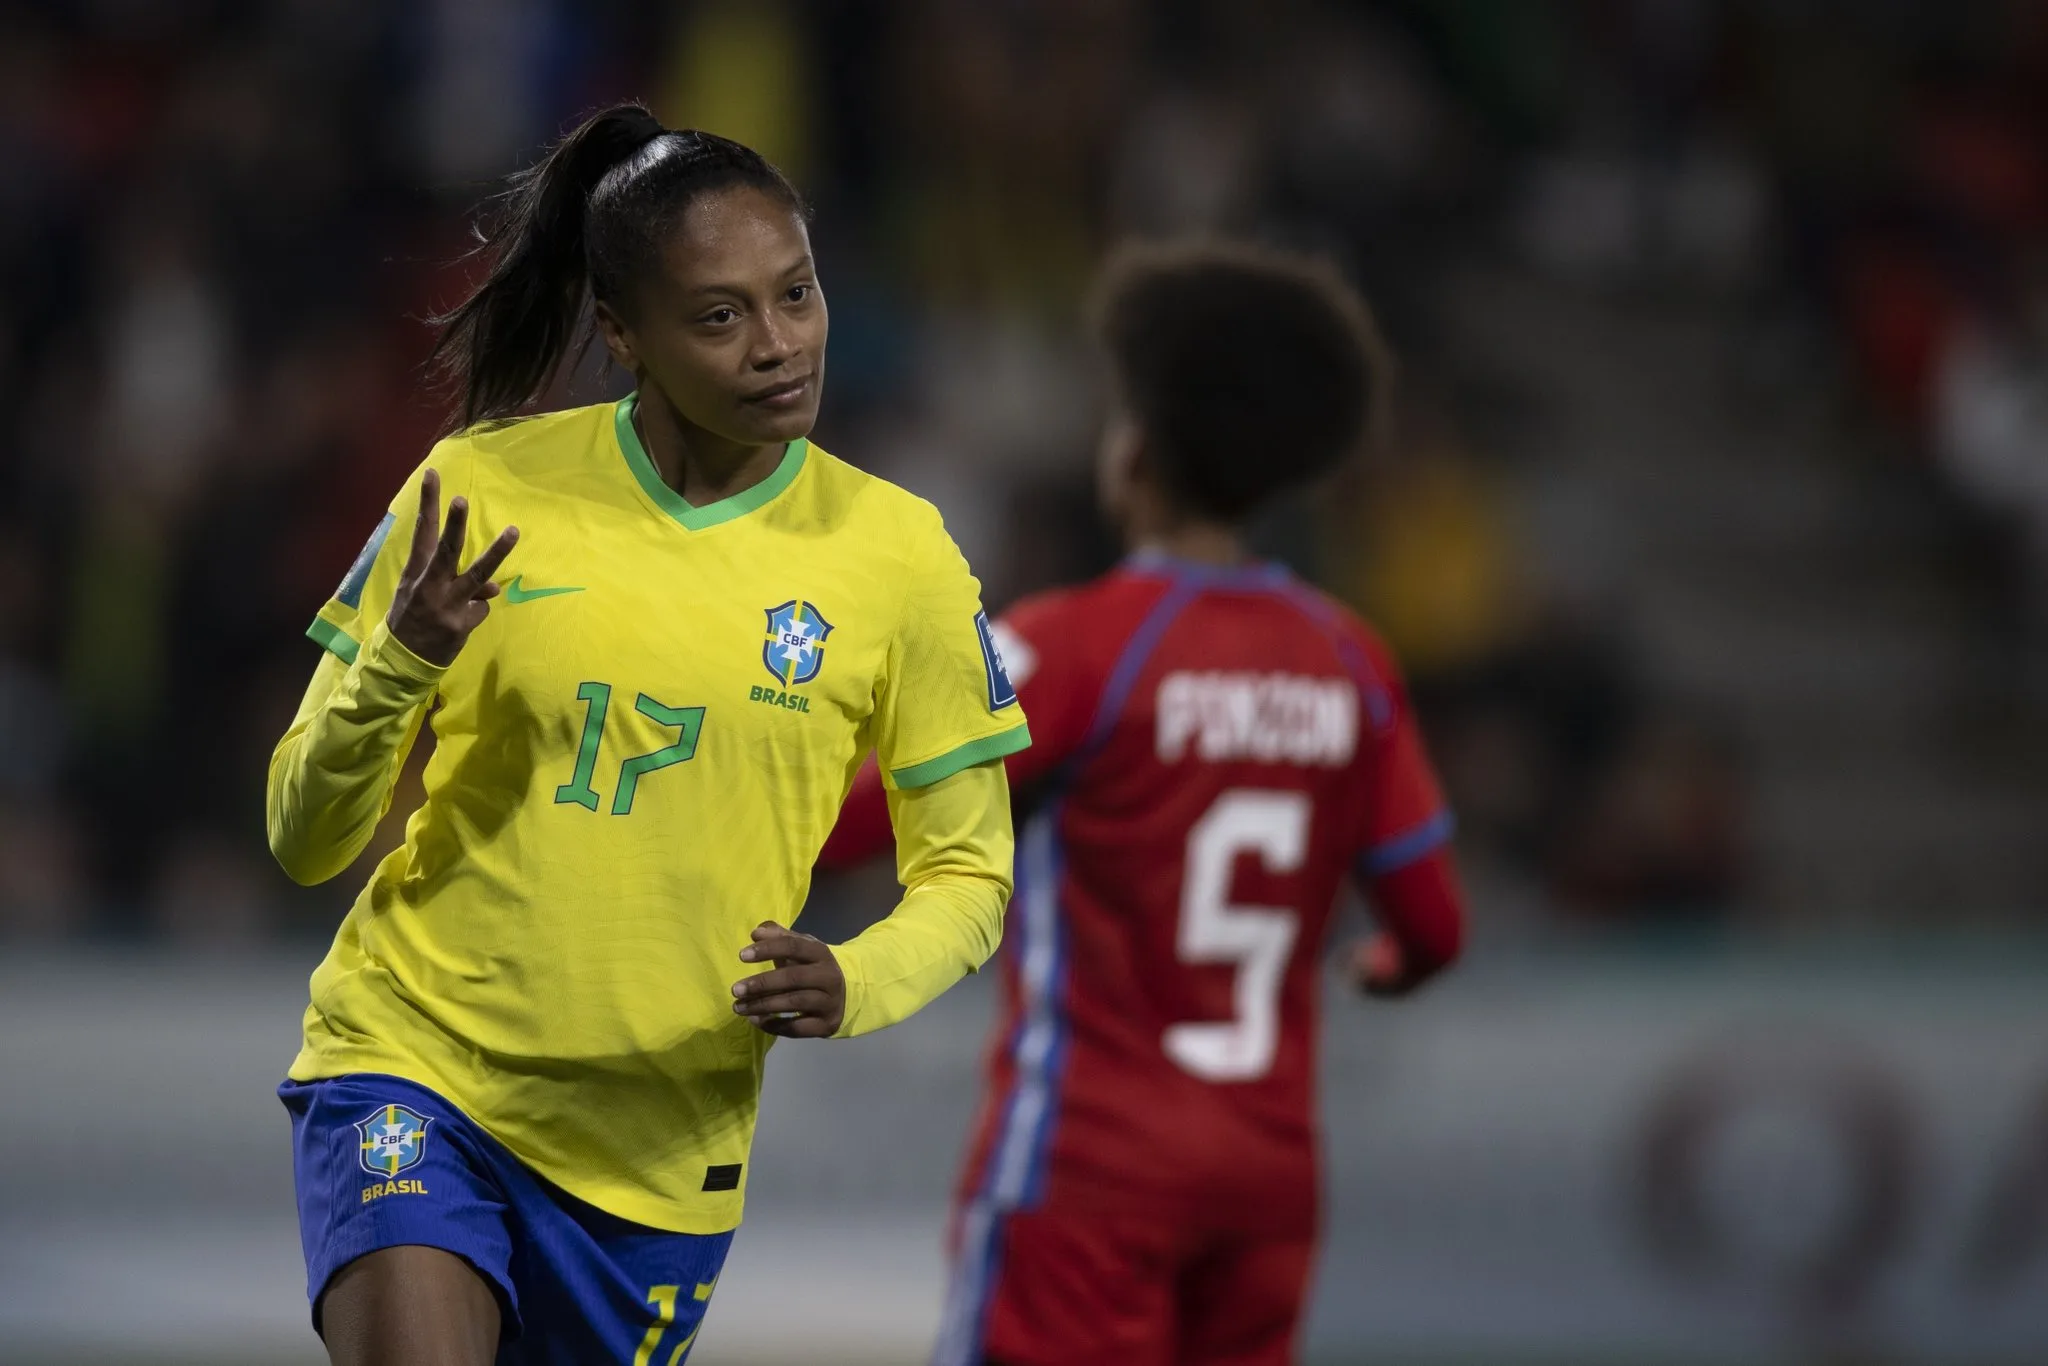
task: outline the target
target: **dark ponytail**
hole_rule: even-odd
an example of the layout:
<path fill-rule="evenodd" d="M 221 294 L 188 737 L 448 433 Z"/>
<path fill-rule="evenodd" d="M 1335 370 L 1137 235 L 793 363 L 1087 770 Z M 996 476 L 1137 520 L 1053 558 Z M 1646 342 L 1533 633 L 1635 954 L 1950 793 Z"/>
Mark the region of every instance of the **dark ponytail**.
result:
<path fill-rule="evenodd" d="M 512 175 L 478 235 L 490 268 L 481 284 L 456 307 L 432 320 L 440 331 L 429 363 L 457 394 L 451 425 L 456 430 L 514 415 L 541 395 L 572 348 L 592 297 L 623 311 L 634 280 L 658 264 L 660 241 L 692 199 L 709 190 L 745 183 L 770 191 L 803 213 L 802 200 L 779 171 L 753 150 L 730 140 L 696 131 L 670 132 L 641 104 L 628 102 L 597 112 L 553 146 L 538 164 Z"/>

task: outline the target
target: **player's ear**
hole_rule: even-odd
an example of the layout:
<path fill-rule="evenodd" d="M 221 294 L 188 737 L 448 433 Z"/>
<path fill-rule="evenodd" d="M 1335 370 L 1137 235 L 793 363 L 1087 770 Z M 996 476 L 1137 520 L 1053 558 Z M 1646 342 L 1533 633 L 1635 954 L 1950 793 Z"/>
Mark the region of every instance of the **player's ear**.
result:
<path fill-rule="evenodd" d="M 636 351 L 632 344 L 625 322 L 609 304 L 599 301 L 594 304 L 594 314 L 597 328 L 608 353 L 616 364 L 634 375 L 639 373 Z"/>
<path fill-rule="evenodd" d="M 1141 465 L 1143 441 L 1140 428 L 1119 405 L 1110 415 L 1103 426 L 1097 454 L 1097 489 L 1100 505 L 1113 516 L 1121 516 L 1130 501 L 1133 483 Z"/>

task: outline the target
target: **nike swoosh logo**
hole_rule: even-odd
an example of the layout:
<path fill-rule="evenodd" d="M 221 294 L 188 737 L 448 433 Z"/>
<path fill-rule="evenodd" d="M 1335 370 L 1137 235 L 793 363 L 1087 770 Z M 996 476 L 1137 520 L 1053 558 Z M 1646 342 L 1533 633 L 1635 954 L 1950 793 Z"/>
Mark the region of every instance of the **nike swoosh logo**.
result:
<path fill-rule="evenodd" d="M 507 603 L 516 604 L 556 595 L 586 591 L 580 586 L 565 586 L 531 589 L 522 588 L 523 575 L 518 575 L 504 585 L 504 595 Z"/>

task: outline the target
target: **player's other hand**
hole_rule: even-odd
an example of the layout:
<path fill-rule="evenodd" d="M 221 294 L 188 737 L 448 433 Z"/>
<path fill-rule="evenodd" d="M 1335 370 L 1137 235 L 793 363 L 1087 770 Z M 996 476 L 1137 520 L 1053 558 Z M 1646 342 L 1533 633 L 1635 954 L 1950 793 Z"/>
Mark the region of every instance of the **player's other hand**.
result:
<path fill-rule="evenodd" d="M 829 946 L 811 935 L 798 933 L 770 920 L 752 930 L 752 943 L 740 951 L 740 960 L 750 963 L 773 961 L 774 969 L 738 981 L 732 987 L 735 1011 L 765 1033 L 792 1038 L 817 1038 L 835 1035 L 843 1021 L 846 1001 L 845 978 Z"/>
<path fill-rule="evenodd" d="M 445 528 L 440 521 L 438 472 L 430 468 L 424 473 L 410 550 L 387 619 L 393 637 L 422 659 L 440 666 L 451 664 L 473 630 L 488 615 L 488 601 L 501 590 L 491 578 L 519 538 L 517 527 L 506 527 L 466 569 L 458 571 L 458 560 L 464 541 L 468 512 L 467 500 L 459 496 L 451 501 Z"/>
<path fill-rule="evenodd" d="M 1406 995 L 1416 984 L 1416 979 L 1410 971 L 1406 956 L 1397 940 L 1385 931 L 1378 931 L 1353 946 L 1348 967 L 1354 986 L 1369 996 L 1388 998 Z"/>

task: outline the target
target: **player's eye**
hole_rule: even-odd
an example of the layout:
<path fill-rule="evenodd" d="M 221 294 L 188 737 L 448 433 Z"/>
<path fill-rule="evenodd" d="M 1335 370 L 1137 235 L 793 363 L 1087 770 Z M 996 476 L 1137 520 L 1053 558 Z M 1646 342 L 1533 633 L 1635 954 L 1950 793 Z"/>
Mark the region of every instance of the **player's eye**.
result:
<path fill-rule="evenodd" d="M 721 306 L 700 317 L 701 322 L 713 325 L 722 326 L 727 325 L 736 320 L 739 316 L 736 310 L 728 306 Z"/>
<path fill-rule="evenodd" d="M 786 296 L 788 302 L 799 303 L 809 298 L 815 291 L 815 285 L 808 283 L 800 283 L 790 287 Z"/>

